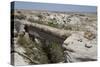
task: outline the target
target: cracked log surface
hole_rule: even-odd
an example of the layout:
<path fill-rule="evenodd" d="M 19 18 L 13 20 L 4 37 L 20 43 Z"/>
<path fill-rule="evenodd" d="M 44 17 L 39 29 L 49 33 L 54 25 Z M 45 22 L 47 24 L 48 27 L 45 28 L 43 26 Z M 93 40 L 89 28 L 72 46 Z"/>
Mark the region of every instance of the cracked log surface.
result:
<path fill-rule="evenodd" d="M 65 40 L 65 39 L 71 35 L 71 32 L 63 29 L 59 29 L 52 27 L 41 24 L 33 23 L 28 24 L 30 23 L 26 24 L 25 24 L 28 30 L 29 32 L 30 30 L 30 33 L 35 30 L 44 32 L 51 35 L 57 36 L 57 37 Z M 41 35 L 42 35 L 42 34 L 41 33 Z M 44 36 L 44 38 L 45 38 L 45 37 Z"/>
<path fill-rule="evenodd" d="M 95 12 L 93 15 L 92 13 L 88 14 L 81 13 L 77 14 L 73 13 L 62 13 L 39 11 L 32 11 L 32 13 L 29 9 L 29 11 L 25 10 L 15 10 L 14 15 L 13 14 L 14 20 L 11 22 L 14 23 L 14 28 L 13 32 L 14 36 L 12 38 L 11 53 L 12 59 L 11 57 L 12 62 L 10 62 L 14 65 L 21 65 L 38 64 L 44 64 L 57 63 L 61 63 L 76 62 L 93 61 L 97 60 L 97 23 L 96 25 L 97 20 L 96 17 L 97 19 Z"/>

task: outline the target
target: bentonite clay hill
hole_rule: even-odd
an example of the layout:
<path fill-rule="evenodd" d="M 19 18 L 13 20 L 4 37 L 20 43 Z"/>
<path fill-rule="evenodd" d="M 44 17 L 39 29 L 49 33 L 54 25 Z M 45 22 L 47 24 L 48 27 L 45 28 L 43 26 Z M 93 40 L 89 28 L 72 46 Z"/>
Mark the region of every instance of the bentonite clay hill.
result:
<path fill-rule="evenodd" d="M 15 65 L 22 65 L 35 64 L 39 64 L 56 63 L 64 63 L 73 62 L 77 62 L 82 61 L 80 62 L 87 61 L 93 61 L 97 60 L 97 14 L 95 13 L 85 13 L 67 12 L 62 12 L 46 11 L 32 10 L 28 10 L 16 9 L 14 13 L 12 13 L 12 17 L 14 17 L 12 23 L 14 23 L 14 35 L 13 39 L 14 41 L 12 45 L 12 48 L 11 55 L 14 56 L 13 59 Z"/>

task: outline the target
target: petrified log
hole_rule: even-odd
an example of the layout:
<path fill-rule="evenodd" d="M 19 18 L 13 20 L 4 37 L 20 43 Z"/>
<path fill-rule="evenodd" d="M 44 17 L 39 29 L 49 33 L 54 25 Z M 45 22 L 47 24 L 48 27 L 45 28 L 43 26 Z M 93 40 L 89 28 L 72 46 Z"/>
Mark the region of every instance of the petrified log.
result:
<path fill-rule="evenodd" d="M 28 22 L 30 23 L 25 24 L 25 28 L 28 32 L 28 30 L 32 30 L 32 28 L 36 30 L 37 30 L 48 33 L 49 34 L 56 36 L 62 39 L 65 39 L 71 35 L 70 31 L 67 31 L 63 29 L 59 29 L 52 27 L 41 24 L 33 23 Z"/>

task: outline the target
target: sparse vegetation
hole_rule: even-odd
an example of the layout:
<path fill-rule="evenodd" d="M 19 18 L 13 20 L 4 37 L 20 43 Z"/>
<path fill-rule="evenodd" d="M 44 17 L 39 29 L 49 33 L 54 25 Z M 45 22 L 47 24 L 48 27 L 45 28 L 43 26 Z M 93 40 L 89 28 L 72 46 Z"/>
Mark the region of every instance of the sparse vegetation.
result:
<path fill-rule="evenodd" d="M 35 60 L 41 63 L 48 63 L 48 58 L 45 52 L 43 51 L 42 46 L 41 46 L 38 44 L 34 42 L 29 39 L 27 39 L 23 36 L 24 37 L 19 37 L 18 42 L 22 47 L 24 47 L 26 52 L 24 53 L 29 57 L 31 58 L 29 59 Z M 30 62 L 30 64 L 35 64 L 31 62 Z M 34 48 L 35 48 L 35 49 L 34 50 Z"/>
<path fill-rule="evenodd" d="M 91 31 L 87 31 L 84 33 L 84 37 L 90 40 L 94 39 L 95 37 L 95 33 L 94 35 Z"/>
<path fill-rule="evenodd" d="M 67 53 L 68 52 L 67 51 L 71 53 L 71 52 L 75 52 L 76 49 L 73 49 L 76 48 L 81 52 L 78 53 L 82 53 L 80 47 L 83 48 L 84 42 L 87 43 L 87 39 L 92 42 L 94 42 L 96 37 L 96 31 L 94 35 L 94 33 L 97 29 L 95 31 L 94 26 L 96 29 L 96 25 L 95 23 L 97 19 L 94 16 L 94 19 L 92 19 L 89 17 L 83 14 L 75 14 L 71 13 L 67 14 L 65 11 L 64 15 L 62 12 L 61 15 L 58 11 L 57 14 L 55 11 L 54 13 L 50 12 L 48 13 L 47 11 L 46 14 L 43 10 L 43 13 L 39 11 L 32 11 L 32 12 L 24 11 L 24 13 L 27 12 L 24 15 L 22 11 L 18 10 L 17 13 L 12 13 L 11 17 L 14 17 L 12 22 L 14 22 L 14 38 L 17 42 L 17 44 L 16 45 L 20 46 L 18 47 L 13 48 L 15 49 L 21 47 L 23 48 L 21 49 L 25 49 L 23 53 L 20 53 L 27 56 L 28 56 L 29 60 L 30 59 L 32 60 L 28 63 L 31 64 L 39 64 L 52 63 L 67 62 L 69 58 L 70 59 L 73 59 L 73 57 L 70 58 L 70 54 Z M 64 49 L 62 46 L 63 44 L 67 44 L 67 46 L 69 47 L 67 50 L 66 45 Z M 33 27 L 32 25 L 28 25 L 29 22 L 29 24 L 33 23 Z M 85 17 L 90 19 L 83 20 L 85 19 Z M 37 23 L 36 28 L 34 23 Z M 85 53 L 85 46 L 83 50 Z M 22 22 L 24 22 L 25 20 L 26 24 Z M 36 63 L 32 62 L 35 61 L 36 61 Z M 25 37 L 26 32 L 27 34 Z M 21 31 L 25 30 L 24 31 L 24 32 Z M 92 31 L 93 29 L 93 32 L 90 32 Z M 91 40 L 94 39 L 94 41 Z M 90 44 L 95 44 L 93 43 L 92 43 Z M 80 54 L 79 54 L 80 56 L 82 55 Z M 68 55 L 68 57 L 64 57 L 67 56 Z M 15 20 L 18 19 L 20 20 Z M 88 29 L 89 31 L 86 30 Z M 68 31 L 68 35 L 67 33 Z M 42 35 L 43 33 L 43 37 Z M 73 48 L 71 48 L 72 46 Z M 63 52 L 67 52 L 65 53 Z M 27 27 L 28 26 L 30 27 Z M 91 28 L 91 31 L 90 30 Z M 20 33 L 21 32 L 23 33 Z M 59 32 L 61 33 L 58 33 Z M 27 36 L 28 35 L 28 38 Z M 80 45 L 81 44 L 83 45 Z"/>
<path fill-rule="evenodd" d="M 29 18 L 28 21 L 32 22 L 36 22 L 35 21 L 33 18 Z"/>
<path fill-rule="evenodd" d="M 17 13 L 21 14 L 21 11 L 17 11 Z"/>
<path fill-rule="evenodd" d="M 18 43 L 22 46 L 26 48 L 29 47 L 30 44 L 32 44 L 32 41 L 30 39 L 26 39 L 24 36 L 20 36 L 18 40 Z"/>
<path fill-rule="evenodd" d="M 70 26 L 64 26 L 64 29 L 68 30 L 72 30 L 72 27 Z"/>
<path fill-rule="evenodd" d="M 49 46 L 48 47 L 49 56 L 51 60 L 49 60 L 53 63 L 56 63 L 64 61 L 63 49 L 61 45 L 62 44 L 60 44 L 56 42 L 51 42 Z"/>
<path fill-rule="evenodd" d="M 22 14 L 18 15 L 14 15 L 14 17 L 15 19 L 24 20 L 26 19 L 26 16 Z"/>
<path fill-rule="evenodd" d="M 43 19 L 43 15 L 39 14 L 37 16 L 41 19 Z"/>
<path fill-rule="evenodd" d="M 59 25 L 56 23 L 52 22 L 48 22 L 47 26 L 48 24 L 48 26 L 57 27 Z"/>
<path fill-rule="evenodd" d="M 43 21 L 39 20 L 34 20 L 33 18 L 29 18 L 28 21 L 32 23 L 36 23 L 43 24 Z"/>

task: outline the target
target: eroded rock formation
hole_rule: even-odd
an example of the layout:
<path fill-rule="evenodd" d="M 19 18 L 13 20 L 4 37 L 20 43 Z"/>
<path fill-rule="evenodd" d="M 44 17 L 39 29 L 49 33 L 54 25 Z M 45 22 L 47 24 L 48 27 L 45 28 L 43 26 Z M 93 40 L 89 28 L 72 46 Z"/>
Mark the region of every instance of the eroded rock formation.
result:
<path fill-rule="evenodd" d="M 14 19 L 13 24 L 14 22 L 14 28 L 13 32 L 14 36 L 12 38 L 12 42 L 13 42 L 11 46 L 12 64 L 17 65 L 22 65 L 35 64 L 39 64 L 56 63 L 63 63 L 85 61 L 93 61 L 97 60 L 97 23 L 96 14 L 88 14 L 90 15 L 83 13 L 84 14 L 70 13 L 61 13 L 40 11 L 20 10 L 15 10 L 14 16 L 13 14 Z"/>

